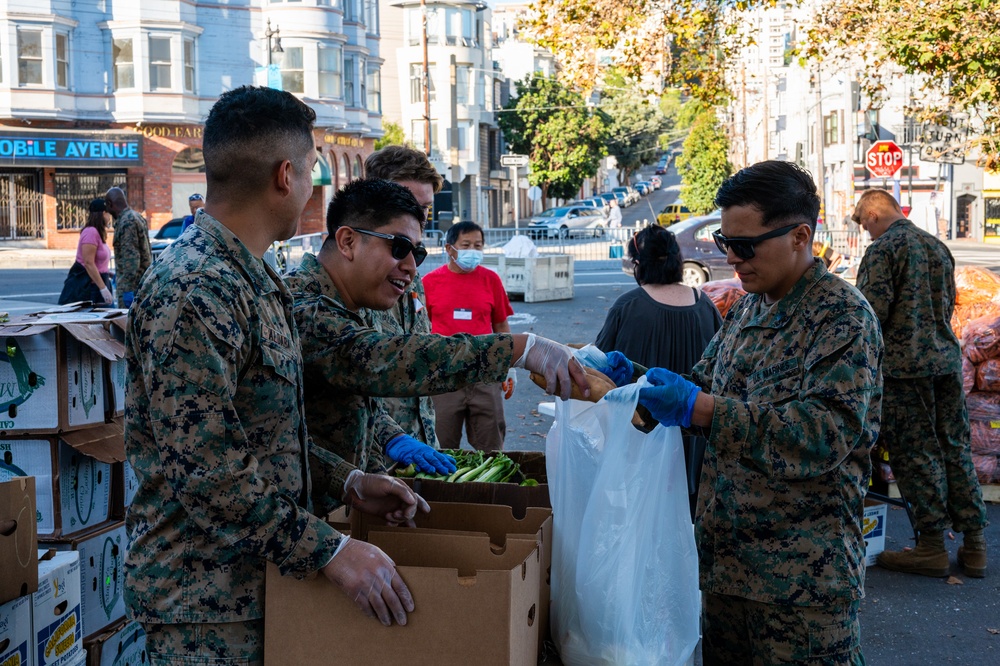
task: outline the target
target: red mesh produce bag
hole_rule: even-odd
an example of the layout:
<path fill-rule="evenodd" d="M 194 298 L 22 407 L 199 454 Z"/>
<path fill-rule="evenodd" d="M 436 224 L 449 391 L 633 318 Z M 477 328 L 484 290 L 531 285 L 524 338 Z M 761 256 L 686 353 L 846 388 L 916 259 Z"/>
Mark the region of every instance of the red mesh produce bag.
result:
<path fill-rule="evenodd" d="M 976 366 L 963 353 L 962 358 L 962 378 L 963 390 L 966 395 L 972 392 L 975 386 L 976 378 Z"/>
<path fill-rule="evenodd" d="M 1000 359 L 995 358 L 987 360 L 975 367 L 975 386 L 977 390 L 987 392 L 1000 392 Z M 965 357 L 963 357 L 963 386 L 965 378 L 964 376 L 965 368 Z"/>
<path fill-rule="evenodd" d="M 996 456 L 982 455 L 977 455 L 973 454 L 972 459 L 977 476 L 981 484 L 989 484 L 1000 480 L 1000 475 L 997 470 L 998 464 L 998 459 Z"/>
<path fill-rule="evenodd" d="M 713 301 L 722 316 L 725 317 L 731 307 L 743 296 L 747 293 L 742 287 L 739 278 L 730 278 L 730 279 L 706 282 L 702 287 L 702 291 Z"/>
<path fill-rule="evenodd" d="M 1000 312 L 970 321 L 963 330 L 962 341 L 963 353 L 974 363 L 979 364 L 989 359 L 1000 357 Z"/>
<path fill-rule="evenodd" d="M 970 420 L 971 432 L 971 447 L 972 453 L 980 455 L 990 455 L 995 456 L 1000 455 L 1000 421 L 996 421 L 992 422 L 988 421 Z"/>
<path fill-rule="evenodd" d="M 956 297 L 956 305 L 960 306 L 968 304 L 989 301 L 1000 294 L 1000 276 L 985 268 L 977 266 L 960 266 L 955 269 L 955 279 L 957 292 Z"/>
<path fill-rule="evenodd" d="M 1000 304 L 988 301 L 956 306 L 951 321 L 951 326 L 956 336 L 962 340 L 966 326 L 972 321 L 987 316 L 1000 314 Z"/>
<path fill-rule="evenodd" d="M 1000 422 L 1000 393 L 978 392 L 974 392 L 969 394 L 966 398 L 969 419 L 979 421 L 995 421 Z"/>

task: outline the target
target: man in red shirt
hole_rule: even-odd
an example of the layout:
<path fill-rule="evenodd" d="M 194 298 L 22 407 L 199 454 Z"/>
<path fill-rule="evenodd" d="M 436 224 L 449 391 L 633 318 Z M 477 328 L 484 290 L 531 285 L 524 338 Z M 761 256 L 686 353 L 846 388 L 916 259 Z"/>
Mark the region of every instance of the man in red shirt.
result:
<path fill-rule="evenodd" d="M 510 332 L 507 319 L 513 312 L 499 276 L 494 272 L 479 265 L 483 257 L 484 234 L 480 226 L 472 222 L 459 222 L 448 230 L 446 237 L 447 264 L 427 274 L 423 280 L 433 333 L 448 336 L 458 333 L 478 335 Z M 442 447 L 456 449 L 460 446 L 464 424 L 469 442 L 473 448 L 481 450 L 502 450 L 506 430 L 502 394 L 509 398 L 513 391 L 514 373 L 512 368 L 503 384 L 477 383 L 452 392 L 434 396 L 437 435 Z"/>

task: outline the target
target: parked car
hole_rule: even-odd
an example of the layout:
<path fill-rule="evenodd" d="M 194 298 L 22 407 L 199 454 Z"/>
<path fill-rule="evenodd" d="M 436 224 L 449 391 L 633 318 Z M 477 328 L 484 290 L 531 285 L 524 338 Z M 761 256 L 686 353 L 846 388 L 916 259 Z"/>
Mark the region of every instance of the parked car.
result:
<path fill-rule="evenodd" d="M 610 213 L 610 202 L 602 197 L 598 196 L 590 198 L 584 199 L 571 202 L 569 205 L 588 206 L 598 208 L 606 218 Z"/>
<path fill-rule="evenodd" d="M 629 206 L 635 203 L 639 200 L 639 194 L 634 188 L 627 186 L 614 187 L 612 192 L 620 192 L 626 197 L 626 206 Z"/>
<path fill-rule="evenodd" d="M 650 177 L 650 181 L 654 189 L 659 190 L 662 186 L 662 181 L 659 176 L 653 175 L 655 176 Z"/>
<path fill-rule="evenodd" d="M 634 188 L 638 191 L 641 196 L 646 196 L 653 191 L 653 187 L 651 182 L 647 181 L 640 181 L 634 184 Z"/>
<path fill-rule="evenodd" d="M 606 220 L 602 212 L 593 206 L 563 206 L 545 210 L 541 213 L 530 218 L 528 225 L 528 235 L 532 238 L 567 238 L 573 235 L 591 235 L 596 237 L 604 234 Z"/>
<path fill-rule="evenodd" d="M 663 226 L 669 226 L 692 217 L 691 211 L 680 201 L 676 201 L 668 205 L 658 214 L 657 219 L 658 223 Z"/>
<path fill-rule="evenodd" d="M 179 237 L 183 229 L 184 216 L 172 219 L 158 229 L 153 230 L 149 230 L 150 245 L 153 260 L 157 258 L 167 246 Z"/>
<path fill-rule="evenodd" d="M 654 171 L 654 173 L 658 175 L 662 175 L 666 173 L 668 168 L 666 160 L 661 160 L 657 165 Z"/>
<path fill-rule="evenodd" d="M 717 211 L 708 215 L 689 218 L 671 226 L 670 230 L 676 237 L 683 261 L 682 272 L 682 283 L 692 286 L 699 286 L 710 280 L 728 279 L 734 276 L 734 269 L 726 263 L 727 255 L 721 252 L 715 244 L 712 233 L 721 228 L 721 213 Z M 631 275 L 633 267 L 627 255 L 622 259 L 622 270 Z"/>
<path fill-rule="evenodd" d="M 620 208 L 624 209 L 627 205 L 627 198 L 625 194 L 621 192 L 606 192 L 599 195 L 602 198 L 609 202 L 613 200 L 616 200 Z"/>

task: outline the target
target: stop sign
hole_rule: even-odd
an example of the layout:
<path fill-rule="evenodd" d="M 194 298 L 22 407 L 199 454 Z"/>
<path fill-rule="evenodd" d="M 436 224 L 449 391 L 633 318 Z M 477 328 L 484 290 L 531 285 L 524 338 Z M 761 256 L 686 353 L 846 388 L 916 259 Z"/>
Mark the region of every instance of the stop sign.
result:
<path fill-rule="evenodd" d="M 888 178 L 892 177 L 901 169 L 903 161 L 903 153 L 901 149 L 893 140 L 881 140 L 872 144 L 866 153 L 866 166 L 869 172 L 875 177 Z"/>

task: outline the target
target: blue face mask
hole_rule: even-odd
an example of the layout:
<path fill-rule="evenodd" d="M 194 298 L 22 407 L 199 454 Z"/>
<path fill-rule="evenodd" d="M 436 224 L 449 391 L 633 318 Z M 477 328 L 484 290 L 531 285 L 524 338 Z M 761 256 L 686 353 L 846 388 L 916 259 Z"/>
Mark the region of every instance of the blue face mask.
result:
<path fill-rule="evenodd" d="M 471 249 L 458 249 L 455 262 L 463 271 L 471 271 L 480 265 L 483 259 L 483 251 Z"/>

